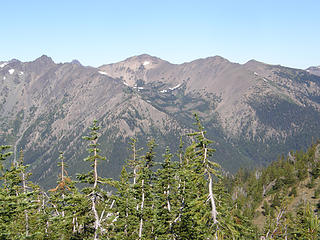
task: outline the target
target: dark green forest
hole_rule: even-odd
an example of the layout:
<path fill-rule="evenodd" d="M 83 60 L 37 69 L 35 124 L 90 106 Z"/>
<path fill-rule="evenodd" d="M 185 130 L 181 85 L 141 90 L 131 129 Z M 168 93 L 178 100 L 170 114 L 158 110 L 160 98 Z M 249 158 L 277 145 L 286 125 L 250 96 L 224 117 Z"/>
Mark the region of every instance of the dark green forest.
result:
<path fill-rule="evenodd" d="M 320 142 L 313 143 L 307 151 L 293 151 L 273 162 L 268 167 L 253 169 L 240 169 L 234 176 L 223 170 L 214 160 L 214 142 L 206 138 L 206 132 L 196 115 L 195 131 L 188 135 L 192 142 L 188 145 L 181 141 L 179 151 L 171 154 L 169 147 L 162 153 L 155 153 L 156 140 L 151 139 L 145 149 L 137 148 L 137 139 L 132 139 L 130 145 L 131 156 L 127 160 L 118 180 L 99 175 L 99 163 L 107 158 L 100 155 L 99 142 L 99 127 L 97 121 L 93 122 L 88 136 L 83 137 L 88 147 L 88 156 L 84 159 L 91 167 L 91 171 L 69 177 L 67 163 L 62 152 L 57 160 L 60 171 L 56 185 L 47 191 L 29 180 L 31 174 L 24 162 L 23 150 L 20 151 L 20 157 L 16 162 L 8 163 L 12 150 L 10 146 L 0 145 L 1 186 L 0 191 L 0 239 L 155 239 L 159 240 L 206 239 L 320 239 L 319 211 L 320 207 Z M 162 156 L 162 162 L 155 161 L 155 156 Z"/>

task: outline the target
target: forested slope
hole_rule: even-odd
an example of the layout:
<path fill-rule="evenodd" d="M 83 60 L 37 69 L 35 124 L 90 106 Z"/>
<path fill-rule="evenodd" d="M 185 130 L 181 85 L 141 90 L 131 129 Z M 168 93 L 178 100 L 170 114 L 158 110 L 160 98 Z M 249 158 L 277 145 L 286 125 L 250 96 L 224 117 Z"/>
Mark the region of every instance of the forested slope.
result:
<path fill-rule="evenodd" d="M 180 150 L 173 154 L 169 149 L 161 153 L 155 153 L 156 140 L 150 140 L 145 149 L 139 149 L 135 139 L 131 139 L 131 156 L 122 170 L 119 181 L 100 174 L 100 163 L 106 159 L 100 155 L 99 144 L 100 128 L 95 120 L 88 136 L 84 137 L 88 147 L 88 156 L 84 159 L 91 167 L 91 171 L 70 176 L 62 152 L 57 160 L 60 170 L 56 185 L 47 192 L 29 181 L 30 174 L 23 162 L 23 151 L 19 152 L 21 157 L 8 168 L 3 167 L 3 163 L 12 154 L 9 146 L 0 146 L 0 157 L 2 169 L 1 176 L 2 185 L 0 189 L 0 239 L 320 239 L 320 229 L 318 213 L 319 207 L 319 177 L 320 173 L 319 144 L 314 144 L 305 152 L 299 151 L 290 153 L 289 157 L 283 157 L 266 168 L 250 171 L 241 170 L 234 176 L 227 175 L 214 160 L 214 151 L 211 147 L 212 142 L 206 138 L 206 132 L 196 116 L 196 131 L 190 134 L 191 144 L 180 143 Z M 155 155 L 161 155 L 163 160 L 159 162 L 155 161 Z"/>

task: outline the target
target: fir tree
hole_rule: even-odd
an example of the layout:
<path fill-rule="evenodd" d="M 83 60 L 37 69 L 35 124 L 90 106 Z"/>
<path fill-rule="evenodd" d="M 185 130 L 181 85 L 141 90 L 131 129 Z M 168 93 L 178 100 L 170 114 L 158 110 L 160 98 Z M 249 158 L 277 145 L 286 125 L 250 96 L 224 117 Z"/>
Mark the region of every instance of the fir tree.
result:
<path fill-rule="evenodd" d="M 54 189 L 49 190 L 50 194 L 50 198 L 49 205 L 51 209 L 51 215 L 53 216 L 50 220 L 50 238 L 71 239 L 69 238 L 76 239 L 82 234 L 79 222 L 85 222 L 85 219 L 89 211 L 86 208 L 84 203 L 88 204 L 84 196 L 80 194 L 76 188 L 74 183 L 68 175 L 68 173 L 66 169 L 67 165 L 64 160 L 63 154 L 64 153 L 60 152 L 58 167 L 59 165 L 61 169 L 60 174 L 58 178 L 57 185 Z"/>
<path fill-rule="evenodd" d="M 104 189 L 100 187 L 101 184 L 105 185 L 108 181 L 104 178 L 98 176 L 98 164 L 99 160 L 107 160 L 99 154 L 100 151 L 98 141 L 98 131 L 100 128 L 97 124 L 97 120 L 94 120 L 92 125 L 90 128 L 90 135 L 82 138 L 89 142 L 89 149 L 88 147 L 89 156 L 83 160 L 92 162 L 91 166 L 93 170 L 86 174 L 78 175 L 78 179 L 83 183 L 90 185 L 82 190 L 87 195 L 90 200 L 91 204 L 91 211 L 93 216 L 94 222 L 93 226 L 94 236 L 95 240 L 100 238 L 100 236 L 105 235 L 108 227 L 103 225 L 105 224 L 110 216 L 107 211 L 108 211 L 110 207 L 107 207 L 105 203 L 107 202 L 113 206 L 113 202 L 109 203 L 107 200 L 108 198 L 107 194 Z"/>
<path fill-rule="evenodd" d="M 175 239 L 178 234 L 175 230 L 175 221 L 179 214 L 179 207 L 177 195 L 178 193 L 178 186 L 179 182 L 177 176 L 178 167 L 178 163 L 171 160 L 172 156 L 167 147 L 166 153 L 164 156 L 164 161 L 161 166 L 156 173 L 155 191 L 156 195 L 154 202 L 155 207 L 155 211 L 154 222 L 156 222 L 155 227 L 155 234 L 158 239 Z"/>
<path fill-rule="evenodd" d="M 320 223 L 319 218 L 314 212 L 311 207 L 309 203 L 305 204 L 302 204 L 298 210 L 297 214 L 297 218 L 295 222 L 296 224 L 295 223 L 294 239 L 309 240 L 313 240 L 320 239 Z"/>
<path fill-rule="evenodd" d="M 155 154 L 154 152 L 155 142 L 153 138 L 152 140 L 148 142 L 148 150 L 146 154 L 141 158 L 141 164 L 139 168 L 137 183 L 138 181 L 138 193 L 140 196 L 140 201 L 137 207 L 138 213 L 140 217 L 139 232 L 139 239 L 149 239 L 154 237 L 154 223 L 152 221 L 154 213 L 154 204 L 153 206 L 154 196 L 153 188 L 154 174 L 152 168 L 154 165 L 154 158 Z"/>

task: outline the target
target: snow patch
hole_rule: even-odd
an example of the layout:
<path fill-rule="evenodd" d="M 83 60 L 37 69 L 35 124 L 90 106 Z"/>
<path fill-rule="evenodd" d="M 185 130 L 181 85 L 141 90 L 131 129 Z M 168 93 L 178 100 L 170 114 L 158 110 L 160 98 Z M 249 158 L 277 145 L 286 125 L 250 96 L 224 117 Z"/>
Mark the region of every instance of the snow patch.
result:
<path fill-rule="evenodd" d="M 6 77 L 4 75 L 3 80 L 6 80 Z"/>
<path fill-rule="evenodd" d="M 5 67 L 8 63 L 9 62 L 5 62 L 1 64 L 0 67 L 1 68 Z"/>
<path fill-rule="evenodd" d="M 254 72 L 254 75 L 258 76 L 258 73 L 256 72 Z"/>
<path fill-rule="evenodd" d="M 107 73 L 102 71 L 97 71 L 101 74 L 104 75 L 109 75 Z"/>
<path fill-rule="evenodd" d="M 124 82 L 123 83 L 124 85 L 129 86 L 128 83 Z"/>
<path fill-rule="evenodd" d="M 150 61 L 146 61 L 142 64 L 145 66 L 150 64 Z"/>
<path fill-rule="evenodd" d="M 179 84 L 174 87 L 167 89 L 169 90 L 163 89 L 165 90 L 160 90 L 160 93 L 167 93 L 168 91 L 172 91 L 180 87 L 182 84 Z"/>
<path fill-rule="evenodd" d="M 133 88 L 135 89 L 142 90 L 145 88 L 141 87 L 134 86 Z"/>
<path fill-rule="evenodd" d="M 11 69 L 7 71 L 10 73 L 11 76 L 15 71 L 15 69 Z"/>
<path fill-rule="evenodd" d="M 269 81 L 265 78 L 263 78 L 263 81 L 267 82 Z"/>
<path fill-rule="evenodd" d="M 179 84 L 175 86 L 176 87 L 170 88 L 168 89 L 172 91 L 180 87 L 182 84 Z"/>
<path fill-rule="evenodd" d="M 25 73 L 21 71 L 19 74 L 19 75 L 23 75 Z"/>

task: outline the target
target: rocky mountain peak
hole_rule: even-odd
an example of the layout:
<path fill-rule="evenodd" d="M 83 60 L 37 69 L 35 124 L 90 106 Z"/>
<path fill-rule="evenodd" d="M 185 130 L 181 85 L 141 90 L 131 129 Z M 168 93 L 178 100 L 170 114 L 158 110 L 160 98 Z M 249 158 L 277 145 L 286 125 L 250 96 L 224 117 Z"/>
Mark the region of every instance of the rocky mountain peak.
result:
<path fill-rule="evenodd" d="M 217 65 L 227 63 L 232 63 L 229 60 L 220 56 L 216 55 L 217 56 L 212 56 L 210 57 L 197 59 L 190 62 L 186 62 L 181 65 L 191 65 L 195 64 L 196 66 L 197 64 L 204 65 L 202 64 L 209 65 Z"/>
<path fill-rule="evenodd" d="M 124 82 L 126 84 L 132 87 L 135 86 L 137 81 L 140 80 L 146 81 L 146 75 L 151 71 L 159 68 L 164 65 L 171 65 L 171 64 L 159 58 L 146 54 L 142 54 L 128 58 L 122 61 L 117 63 L 104 65 L 98 68 L 102 71 L 114 78 L 121 78 Z"/>
<path fill-rule="evenodd" d="M 11 59 L 9 62 L 9 64 L 14 63 L 12 64 L 19 63 L 21 62 L 19 60 L 14 58 L 15 59 Z"/>
<path fill-rule="evenodd" d="M 250 60 L 243 65 L 245 66 L 249 66 L 247 67 L 253 66 L 251 67 L 263 64 L 265 64 L 265 63 L 258 61 L 254 59 L 252 59 Z"/>
<path fill-rule="evenodd" d="M 51 57 L 49 57 L 46 55 L 42 55 L 42 56 L 38 58 L 33 61 L 35 63 L 50 64 L 54 64 L 54 62 Z"/>
<path fill-rule="evenodd" d="M 57 66 L 56 65 L 53 60 L 49 57 L 45 55 L 42 55 L 42 56 L 38 58 L 33 61 L 24 63 L 24 64 L 26 68 L 25 70 L 28 71 L 33 72 L 37 74 L 43 73 L 47 71 L 49 69 L 55 66 Z"/>
<path fill-rule="evenodd" d="M 142 54 L 140 55 L 139 55 L 128 58 L 121 62 L 122 63 L 129 65 L 141 66 L 142 65 L 147 68 L 150 68 L 152 65 L 161 63 L 165 61 L 159 58 L 146 54 Z"/>
<path fill-rule="evenodd" d="M 75 59 L 71 61 L 71 64 L 78 65 L 78 66 L 82 66 L 82 64 L 80 63 L 81 62 L 76 59 Z"/>
<path fill-rule="evenodd" d="M 314 66 L 307 68 L 306 71 L 314 75 L 320 76 L 320 66 Z"/>
<path fill-rule="evenodd" d="M 21 66 L 21 61 L 20 61 L 17 59 L 11 59 L 11 60 L 0 65 L 3 67 L 7 65 L 8 67 L 13 68 L 19 68 L 20 64 Z"/>

